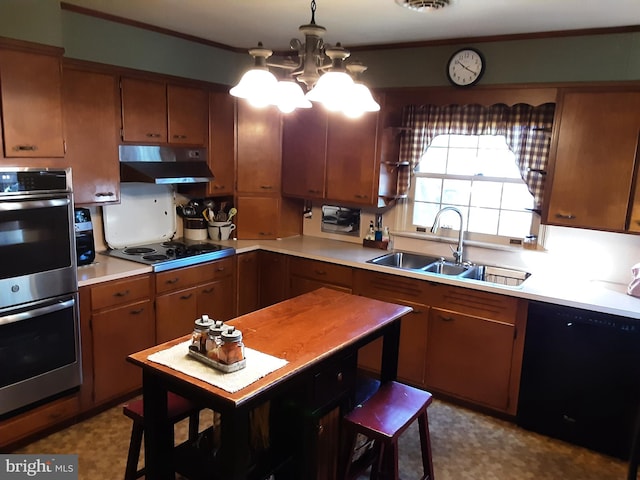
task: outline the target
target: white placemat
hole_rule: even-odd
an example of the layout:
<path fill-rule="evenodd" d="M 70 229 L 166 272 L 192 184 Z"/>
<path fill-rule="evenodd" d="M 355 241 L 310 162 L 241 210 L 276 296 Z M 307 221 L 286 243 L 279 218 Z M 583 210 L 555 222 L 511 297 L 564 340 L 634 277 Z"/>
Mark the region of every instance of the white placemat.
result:
<path fill-rule="evenodd" d="M 288 363 L 288 361 L 245 347 L 246 368 L 230 373 L 224 373 L 189 356 L 187 352 L 191 341 L 187 341 L 148 356 L 148 360 L 161 364 L 180 372 L 211 384 L 228 392 L 233 393 L 247 386 L 268 374 L 280 368 Z"/>

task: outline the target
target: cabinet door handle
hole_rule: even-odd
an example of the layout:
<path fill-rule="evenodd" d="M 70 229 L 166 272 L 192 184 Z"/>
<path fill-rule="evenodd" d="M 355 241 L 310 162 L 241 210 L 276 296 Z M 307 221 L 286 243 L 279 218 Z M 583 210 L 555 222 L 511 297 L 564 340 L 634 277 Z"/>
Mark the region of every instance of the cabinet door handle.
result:
<path fill-rule="evenodd" d="M 176 135 L 178 134 L 172 136 L 174 137 L 172 138 L 177 139 L 185 139 L 188 137 L 185 135 Z"/>
<path fill-rule="evenodd" d="M 225 189 L 225 185 L 215 185 L 213 186 L 214 190 L 220 190 Z"/>
<path fill-rule="evenodd" d="M 216 268 L 216 271 L 218 272 L 222 272 L 226 269 L 225 268 L 224 266 L 220 266 Z"/>
<path fill-rule="evenodd" d="M 131 310 L 130 313 L 132 315 L 138 315 L 144 312 L 144 308 L 138 308 L 140 309 Z"/>
<path fill-rule="evenodd" d="M 35 151 L 37 150 L 37 146 L 35 145 L 17 145 L 13 147 L 14 152 L 15 151 Z"/>
<path fill-rule="evenodd" d="M 260 188 L 262 189 L 269 190 L 273 189 L 273 186 L 269 185 L 261 185 Z"/>
<path fill-rule="evenodd" d="M 319 190 L 310 189 L 309 188 L 308 193 L 315 194 L 319 194 L 322 192 Z"/>
<path fill-rule="evenodd" d="M 343 380 L 343 374 L 342 372 L 338 372 L 337 376 L 336 377 L 336 378 L 338 382 L 342 382 Z"/>
<path fill-rule="evenodd" d="M 326 271 L 316 270 L 314 271 L 316 275 L 323 276 L 327 274 Z"/>
<path fill-rule="evenodd" d="M 446 316 L 439 316 L 440 320 L 444 321 L 445 322 L 450 322 L 454 321 L 454 318 L 450 316 L 444 317 Z"/>
<path fill-rule="evenodd" d="M 368 195 L 362 194 L 355 194 L 355 198 L 361 199 L 365 199 L 368 198 Z"/>
<path fill-rule="evenodd" d="M 193 295 L 191 292 L 190 294 L 184 295 L 180 297 L 181 300 L 185 300 L 190 299 Z"/>
<path fill-rule="evenodd" d="M 212 287 L 210 288 L 205 289 L 204 288 L 203 293 L 208 294 L 213 293 L 215 289 Z"/>
<path fill-rule="evenodd" d="M 162 135 L 158 133 L 148 133 L 147 132 L 146 137 L 153 138 L 158 138 Z"/>
<path fill-rule="evenodd" d="M 128 290 L 123 290 L 125 291 L 121 291 L 114 293 L 115 298 L 116 297 L 124 297 L 128 295 L 129 295 L 130 291 Z"/>
<path fill-rule="evenodd" d="M 556 213 L 555 216 L 557 218 L 569 220 L 572 220 L 576 218 L 576 216 L 572 214 L 566 214 Z"/>
<path fill-rule="evenodd" d="M 113 192 L 97 192 L 96 194 L 95 192 L 95 197 L 110 197 L 115 196 L 115 193 Z"/>
<path fill-rule="evenodd" d="M 166 284 L 175 284 L 180 281 L 179 277 L 175 277 L 177 278 L 170 279 L 165 281 Z"/>
<path fill-rule="evenodd" d="M 271 236 L 274 235 L 270 232 L 259 232 L 259 235 L 264 236 Z"/>

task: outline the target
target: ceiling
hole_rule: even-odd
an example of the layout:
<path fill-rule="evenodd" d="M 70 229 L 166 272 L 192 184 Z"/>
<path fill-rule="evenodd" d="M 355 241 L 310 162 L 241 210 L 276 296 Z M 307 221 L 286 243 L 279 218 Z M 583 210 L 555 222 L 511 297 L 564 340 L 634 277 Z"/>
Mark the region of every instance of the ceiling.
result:
<path fill-rule="evenodd" d="M 401 7 L 393 0 L 316 0 L 315 23 L 326 27 L 325 42 L 332 44 L 339 42 L 349 47 L 448 40 L 490 36 L 629 26 L 640 26 L 640 0 L 451 0 L 449 5 L 438 10 L 418 12 Z M 311 21 L 311 2 L 307 0 L 63 0 L 66 3 L 189 35 L 234 48 L 245 49 L 255 46 L 261 40 L 266 48 L 286 50 L 292 37 L 303 39 L 297 27 Z"/>

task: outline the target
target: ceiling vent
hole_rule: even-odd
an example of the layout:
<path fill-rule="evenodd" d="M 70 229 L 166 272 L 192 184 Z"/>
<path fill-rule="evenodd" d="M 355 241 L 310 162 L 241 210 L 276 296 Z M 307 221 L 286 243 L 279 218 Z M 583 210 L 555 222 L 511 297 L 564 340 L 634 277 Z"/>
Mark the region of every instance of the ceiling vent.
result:
<path fill-rule="evenodd" d="M 409 9 L 417 11 L 421 11 L 436 10 L 444 7 L 450 4 L 450 0 L 395 0 L 397 4 Z"/>

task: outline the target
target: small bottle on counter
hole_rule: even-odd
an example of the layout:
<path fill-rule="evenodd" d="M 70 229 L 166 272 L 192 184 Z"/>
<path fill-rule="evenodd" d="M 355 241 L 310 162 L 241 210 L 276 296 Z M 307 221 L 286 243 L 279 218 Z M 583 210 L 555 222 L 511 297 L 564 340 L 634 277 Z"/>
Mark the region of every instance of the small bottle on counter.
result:
<path fill-rule="evenodd" d="M 365 238 L 368 240 L 374 240 L 375 236 L 375 232 L 374 223 L 372 219 L 370 222 L 369 229 L 368 233 Z"/>
<path fill-rule="evenodd" d="M 217 348 L 222 344 L 221 335 L 224 330 L 226 326 L 221 320 L 217 320 L 214 324 L 209 327 L 206 342 L 206 347 L 205 349 L 207 354 Z"/>
<path fill-rule="evenodd" d="M 208 315 L 202 315 L 202 317 L 195 320 L 194 325 L 194 330 L 193 330 L 190 348 L 200 353 L 205 353 L 206 349 L 206 343 L 208 336 L 208 331 L 211 326 L 215 324 L 214 320 L 210 319 Z"/>
<path fill-rule="evenodd" d="M 222 363 L 229 365 L 241 361 L 245 358 L 244 351 L 244 345 L 242 341 L 242 335 L 241 331 L 237 330 L 233 327 L 231 327 L 224 331 L 221 334 L 222 344 L 220 348 L 219 361 Z"/>

